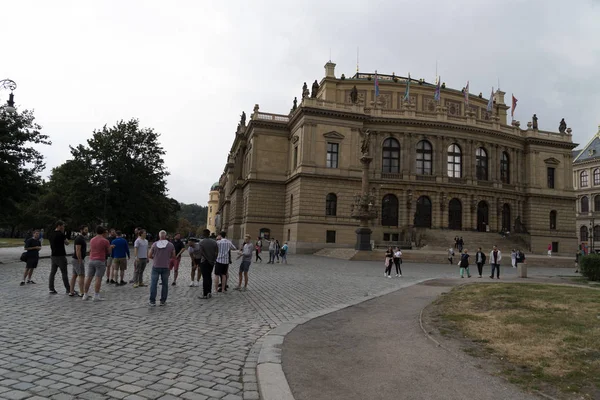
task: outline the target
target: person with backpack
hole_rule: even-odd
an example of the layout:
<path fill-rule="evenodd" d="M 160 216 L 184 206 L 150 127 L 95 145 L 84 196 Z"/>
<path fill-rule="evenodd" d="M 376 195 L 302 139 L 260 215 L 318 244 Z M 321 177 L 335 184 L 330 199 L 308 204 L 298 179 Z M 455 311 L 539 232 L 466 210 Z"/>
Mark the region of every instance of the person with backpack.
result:
<path fill-rule="evenodd" d="M 460 277 L 463 279 L 465 270 L 469 279 L 471 277 L 469 267 L 469 260 L 470 256 L 468 253 L 468 249 L 464 249 L 461 255 L 460 262 L 459 260 L 460 273 Z"/>
<path fill-rule="evenodd" d="M 485 264 L 486 258 L 485 254 L 482 251 L 481 247 L 479 247 L 477 252 L 476 255 L 476 264 L 478 269 L 479 277 L 480 278 L 482 278 L 483 265 Z"/>
<path fill-rule="evenodd" d="M 284 242 L 284 244 L 281 248 L 280 253 L 281 258 L 282 258 L 281 262 L 283 265 L 283 263 L 287 264 L 287 258 L 288 246 L 287 242 Z"/>

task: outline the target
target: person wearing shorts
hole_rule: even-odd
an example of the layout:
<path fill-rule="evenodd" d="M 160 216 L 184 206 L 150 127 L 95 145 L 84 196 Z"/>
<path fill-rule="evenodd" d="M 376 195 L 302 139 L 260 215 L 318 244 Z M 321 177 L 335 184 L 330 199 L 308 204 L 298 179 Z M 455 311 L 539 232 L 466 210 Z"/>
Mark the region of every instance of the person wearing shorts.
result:
<path fill-rule="evenodd" d="M 126 239 L 122 235 L 121 231 L 117 231 L 117 238 L 110 244 L 114 246 L 113 255 L 112 267 L 113 271 L 112 274 L 115 285 L 119 286 L 126 285 L 124 278 L 125 272 L 127 268 L 128 260 L 130 257 L 129 245 Z"/>
<path fill-rule="evenodd" d="M 174 270 L 174 279 L 171 285 L 175 287 L 178 276 L 178 271 L 181 259 L 182 254 L 185 250 L 185 244 L 181 239 L 181 235 L 178 233 L 176 233 L 173 240 L 171 242 L 175 249 L 176 256 L 169 261 L 169 271 Z"/>
<path fill-rule="evenodd" d="M 22 282 L 19 284 L 23 287 L 26 284 L 36 284 L 32 279 L 31 281 L 33 270 L 37 267 L 39 260 L 39 251 L 41 250 L 40 231 L 36 230 L 33 234 L 33 237 L 29 238 L 25 243 L 24 250 L 26 250 L 26 266 Z"/>
<path fill-rule="evenodd" d="M 221 280 L 221 286 L 223 294 L 227 291 L 227 280 L 230 257 L 229 256 L 231 250 L 237 250 L 230 240 L 226 238 L 226 232 L 221 232 L 220 235 L 221 239 L 217 241 L 218 253 L 215 265 L 215 292 L 218 292 L 219 276 Z"/>
<path fill-rule="evenodd" d="M 82 300 L 88 300 L 88 292 L 93 278 L 95 277 L 95 291 L 93 299 L 95 301 L 103 300 L 100 296 L 100 291 L 102 280 L 106 270 L 106 259 L 114 247 L 107 239 L 108 234 L 106 228 L 99 226 L 96 229 L 97 235 L 90 240 L 90 260 L 87 267 L 86 274 L 86 278 Z"/>
<path fill-rule="evenodd" d="M 106 272 L 106 283 L 116 283 L 114 280 L 111 282 L 111 272 L 112 258 L 112 254 L 109 254 L 107 258 L 106 267 L 107 265 Z M 109 232 L 109 235 L 107 239 L 112 246 L 112 241 L 116 239 L 116 230 L 112 227 Z"/>
<path fill-rule="evenodd" d="M 79 235 L 74 239 L 74 249 L 72 261 L 72 269 L 73 271 L 70 283 L 70 290 L 69 295 L 70 297 L 79 296 L 79 297 L 83 296 L 84 289 L 85 269 L 85 261 L 87 246 L 85 239 L 88 233 L 88 226 L 81 226 Z M 75 292 L 75 285 L 78 280 L 80 293 Z"/>
<path fill-rule="evenodd" d="M 242 261 L 240 265 L 239 272 L 239 283 L 235 290 L 238 290 L 247 290 L 248 282 L 248 274 L 252 259 L 253 254 L 254 246 L 251 242 L 251 238 L 250 235 L 246 235 L 244 240 L 244 244 L 240 254 L 238 258 L 242 256 Z M 242 278 L 244 278 L 244 285 L 243 289 L 242 288 Z"/>

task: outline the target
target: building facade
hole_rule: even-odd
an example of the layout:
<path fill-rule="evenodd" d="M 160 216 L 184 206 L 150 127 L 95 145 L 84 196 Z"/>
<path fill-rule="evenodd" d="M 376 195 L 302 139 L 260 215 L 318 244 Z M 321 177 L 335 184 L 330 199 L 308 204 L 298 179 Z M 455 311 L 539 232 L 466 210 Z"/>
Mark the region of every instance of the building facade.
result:
<path fill-rule="evenodd" d="M 218 220 L 217 216 L 219 204 L 219 182 L 215 182 L 211 187 L 209 194 L 209 198 L 207 206 L 208 207 L 207 218 L 207 229 L 212 233 L 216 233 L 217 235 L 220 228 L 218 225 Z"/>
<path fill-rule="evenodd" d="M 302 100 L 287 115 L 264 113 L 256 104 L 247 124 L 242 116 L 220 182 L 219 210 L 229 237 L 239 240 L 247 233 L 253 237 L 268 236 L 288 242 L 291 251 L 306 253 L 326 247 L 354 247 L 358 223 L 351 215 L 361 191 L 361 157 L 365 150 L 373 157 L 369 172 L 369 186 L 377 216 L 370 225 L 375 243 L 410 242 L 415 229 L 438 229 L 523 232 L 533 252 L 544 252 L 551 242 L 557 252 L 572 252 L 577 246 L 573 208 L 575 197 L 572 180 L 572 137 L 569 131 L 561 133 L 537 130 L 537 120 L 524 130 L 516 120 L 507 126 L 507 108 L 502 91 L 495 92 L 491 112 L 487 111 L 488 99 L 440 86 L 438 97 L 435 85 L 412 79 L 406 95 L 408 79 L 389 75 L 378 75 L 379 97 L 375 94 L 374 74 L 357 73 L 353 78 L 335 77 L 335 63 L 325 64 L 325 77 L 313 86 L 310 95 L 304 86 Z M 368 149 L 361 149 L 363 133 L 369 130 Z"/>
<path fill-rule="evenodd" d="M 577 194 L 576 209 L 576 227 L 580 246 L 587 252 L 600 248 L 600 125 L 598 131 L 582 150 L 574 151 L 573 176 L 574 186 Z"/>

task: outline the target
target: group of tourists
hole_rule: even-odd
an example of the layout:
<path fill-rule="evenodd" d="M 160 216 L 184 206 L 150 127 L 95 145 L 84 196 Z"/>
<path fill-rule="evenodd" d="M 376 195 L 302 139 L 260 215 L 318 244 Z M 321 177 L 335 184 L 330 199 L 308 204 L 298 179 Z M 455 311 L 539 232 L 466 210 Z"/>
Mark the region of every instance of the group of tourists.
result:
<path fill-rule="evenodd" d="M 490 278 L 494 280 L 494 274 L 497 279 L 500 279 L 500 268 L 502 257 L 502 253 L 495 244 L 489 254 L 489 259 L 479 246 L 478 249 L 473 260 L 477 267 L 478 271 L 478 278 L 483 278 L 483 267 L 488 260 L 491 267 L 491 273 Z M 469 266 L 472 260 L 467 248 L 459 253 L 459 260 L 458 262 L 460 277 L 464 279 L 465 271 L 468 278 L 471 278 Z M 518 262 L 525 262 L 525 257 L 522 252 L 513 250 L 511 254 L 511 257 L 513 268 L 517 268 Z M 454 251 L 451 247 L 448 252 L 448 259 L 452 265 L 453 263 Z"/>
<path fill-rule="evenodd" d="M 271 238 L 269 242 L 268 248 L 269 252 L 269 260 L 267 264 L 274 264 L 275 262 L 279 263 L 281 258 L 281 263 L 287 264 L 287 259 L 288 245 L 286 241 L 282 247 L 278 239 Z M 262 258 L 260 255 L 262 251 L 263 243 L 263 239 L 259 237 L 256 242 L 255 247 L 255 252 L 256 258 L 255 262 L 262 262 Z"/>
<path fill-rule="evenodd" d="M 176 286 L 182 254 L 187 250 L 191 261 L 191 280 L 190 287 L 199 287 L 201 276 L 203 281 L 203 291 L 201 299 L 210 299 L 213 293 L 228 292 L 229 265 L 233 263 L 232 252 L 237 251 L 237 259 L 241 259 L 238 284 L 235 290 L 246 291 L 248 284 L 248 276 L 253 254 L 262 244 L 253 245 L 250 235 L 246 235 L 242 248 L 238 250 L 222 231 L 217 237 L 205 229 L 200 239 L 189 238 L 185 244 L 178 233 L 171 239 L 164 230 L 159 232 L 157 241 L 149 245 L 146 230 L 136 227 L 135 232 L 136 239 L 133 246 L 134 270 L 132 278 L 129 282 L 136 288 L 149 286 L 143 280 L 146 265 L 152 260 L 149 303 L 151 307 L 156 305 L 159 281 L 162 286 L 158 305 L 165 306 L 168 296 L 169 278 L 173 270 L 172 286 Z M 51 251 L 51 268 L 49 280 L 49 294 L 57 294 L 55 283 L 56 274 L 60 270 L 66 293 L 72 297 L 80 297 L 84 300 L 101 301 L 100 293 L 103 280 L 118 287 L 126 285 L 125 275 L 131 255 L 127 238 L 119 231 L 98 226 L 95 231 L 95 236 L 87 243 L 88 226 L 81 226 L 73 242 L 72 274 L 69 280 L 66 246 L 70 243 L 65 234 L 65 223 L 57 220 L 54 231 L 49 236 Z M 31 277 L 39 261 L 39 253 L 42 247 L 39 230 L 35 230 L 25 242 L 22 259 L 26 264 L 24 275 L 20 285 L 35 284 Z M 287 243 L 279 249 L 278 254 L 286 264 Z M 275 252 L 270 249 L 270 259 L 275 260 Z M 94 280 L 93 291 L 89 288 Z M 213 289 L 213 269 L 214 271 L 214 292 Z"/>

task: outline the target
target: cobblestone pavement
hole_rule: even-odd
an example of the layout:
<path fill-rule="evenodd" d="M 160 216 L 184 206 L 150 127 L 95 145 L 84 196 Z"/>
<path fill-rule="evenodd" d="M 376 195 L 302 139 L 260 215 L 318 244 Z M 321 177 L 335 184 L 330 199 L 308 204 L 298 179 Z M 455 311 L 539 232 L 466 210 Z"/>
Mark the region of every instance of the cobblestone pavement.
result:
<path fill-rule="evenodd" d="M 33 278 L 38 284 L 19 286 L 23 270 L 22 262 L 0 265 L 0 384 L 0 398 L 7 399 L 162 399 L 221 399 L 226 400 L 259 399 L 254 371 L 256 355 L 251 349 L 260 338 L 277 325 L 308 313 L 347 303 L 358 298 L 401 287 L 432 277 L 456 277 L 458 269 L 445 265 L 403 264 L 404 278 L 383 278 L 383 262 L 358 263 L 312 256 L 291 256 L 290 265 L 251 264 L 249 291 L 219 294 L 210 300 L 200 300 L 201 287 L 189 287 L 189 259 L 183 259 L 177 286 L 170 286 L 167 307 L 147 307 L 149 288 L 116 287 L 103 284 L 103 302 L 84 301 L 64 295 L 59 271 L 55 285 L 60 294 L 48 295 L 49 260 L 41 260 Z M 238 262 L 231 266 L 232 288 L 237 282 Z M 548 275 L 573 271 L 549 269 Z M 133 269 L 131 263 L 125 277 L 130 278 Z M 145 274 L 148 282 L 150 265 Z M 503 273 L 515 273 L 510 268 Z"/>

